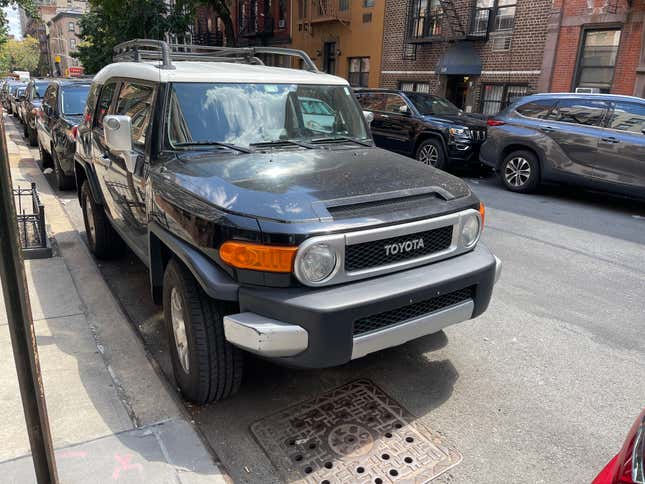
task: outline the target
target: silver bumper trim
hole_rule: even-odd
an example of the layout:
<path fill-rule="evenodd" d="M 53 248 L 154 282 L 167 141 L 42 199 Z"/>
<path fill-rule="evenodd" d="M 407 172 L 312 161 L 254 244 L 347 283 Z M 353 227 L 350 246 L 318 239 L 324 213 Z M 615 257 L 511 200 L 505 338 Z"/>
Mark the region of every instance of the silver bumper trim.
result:
<path fill-rule="evenodd" d="M 471 299 L 464 302 L 413 320 L 354 338 L 352 360 L 383 349 L 400 345 L 414 339 L 437 332 L 450 325 L 455 324 L 471 319 L 474 309 L 474 303 Z"/>
<path fill-rule="evenodd" d="M 284 357 L 293 356 L 307 349 L 308 345 L 308 332 L 298 325 L 288 324 L 253 313 L 247 312 L 223 317 L 223 322 L 226 339 L 232 344 L 252 353 L 270 357 Z"/>

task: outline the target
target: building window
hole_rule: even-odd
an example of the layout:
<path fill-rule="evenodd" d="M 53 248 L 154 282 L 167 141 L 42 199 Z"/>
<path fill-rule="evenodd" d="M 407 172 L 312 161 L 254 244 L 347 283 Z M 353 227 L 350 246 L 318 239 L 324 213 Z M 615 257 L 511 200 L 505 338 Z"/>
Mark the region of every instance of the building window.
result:
<path fill-rule="evenodd" d="M 582 46 L 579 57 L 576 78 L 575 87 L 581 87 L 594 88 L 604 93 L 608 93 L 611 89 L 621 36 L 621 30 L 613 29 L 615 30 L 588 30 L 584 32 Z"/>
<path fill-rule="evenodd" d="M 339 10 L 341 11 L 345 11 L 349 10 L 350 0 L 339 0 Z M 322 4 L 324 2 L 321 2 L 321 6 Z"/>
<path fill-rule="evenodd" d="M 368 13 L 364 13 L 362 17 L 363 24 L 364 23 L 371 23 L 372 21 L 372 13 L 370 12 Z"/>
<path fill-rule="evenodd" d="M 69 39 L 69 47 L 72 51 L 76 50 L 76 39 Z"/>
<path fill-rule="evenodd" d="M 482 103 L 482 108 L 481 110 L 484 115 L 492 116 L 498 113 L 504 109 L 509 105 L 518 99 L 528 94 L 528 87 L 520 85 L 494 84 L 487 84 L 483 86 Z"/>
<path fill-rule="evenodd" d="M 374 6 L 375 2 L 375 0 L 363 0 L 363 7 L 367 8 L 372 7 Z"/>
<path fill-rule="evenodd" d="M 517 0 L 476 0 L 473 17 L 471 32 L 474 35 L 486 35 L 490 32 L 512 31 L 514 27 Z"/>
<path fill-rule="evenodd" d="M 417 44 L 412 44 L 408 43 L 404 45 L 403 54 L 403 60 L 416 60 L 417 46 Z"/>
<path fill-rule="evenodd" d="M 440 36 L 442 32 L 443 11 L 439 0 L 412 0 L 410 5 L 409 22 L 409 38 L 423 38 Z"/>
<path fill-rule="evenodd" d="M 369 83 L 370 61 L 370 57 L 363 57 L 359 58 L 349 58 L 349 73 L 348 80 L 351 85 L 357 87 L 368 87 Z"/>
<path fill-rule="evenodd" d="M 73 32 L 75 31 L 75 23 L 73 22 L 69 22 L 68 25 L 68 31 Z"/>
<path fill-rule="evenodd" d="M 399 89 L 403 91 L 409 92 L 413 92 L 430 93 L 430 84 L 426 82 L 408 81 L 399 81 Z"/>

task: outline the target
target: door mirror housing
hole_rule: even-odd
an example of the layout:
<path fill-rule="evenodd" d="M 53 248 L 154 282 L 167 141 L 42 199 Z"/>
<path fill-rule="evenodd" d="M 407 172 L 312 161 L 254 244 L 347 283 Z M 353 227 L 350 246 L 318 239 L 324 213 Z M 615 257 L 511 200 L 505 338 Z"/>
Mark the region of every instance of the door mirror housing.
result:
<path fill-rule="evenodd" d="M 131 120 L 130 116 L 116 115 L 106 115 L 103 120 L 103 127 L 106 145 L 113 154 L 122 157 L 125 161 L 127 170 L 131 173 L 134 171 L 136 164 L 136 155 L 132 150 L 132 133 Z"/>
<path fill-rule="evenodd" d="M 400 114 L 405 116 L 409 116 L 411 113 L 409 107 L 405 104 L 401 106 L 400 105 L 399 112 Z"/>
<path fill-rule="evenodd" d="M 363 111 L 363 115 L 368 125 L 371 125 L 374 119 L 374 115 L 373 112 L 369 111 Z"/>

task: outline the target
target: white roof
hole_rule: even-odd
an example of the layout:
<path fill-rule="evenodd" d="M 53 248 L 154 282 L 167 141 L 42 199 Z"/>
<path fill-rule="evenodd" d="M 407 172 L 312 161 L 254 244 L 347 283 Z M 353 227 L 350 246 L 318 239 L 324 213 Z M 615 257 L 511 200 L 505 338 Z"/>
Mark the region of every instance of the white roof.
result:
<path fill-rule="evenodd" d="M 108 65 L 98 72 L 93 81 L 102 84 L 108 79 L 114 77 L 122 77 L 146 80 L 157 82 L 211 82 L 234 83 L 316 84 L 327 85 L 349 85 L 345 79 L 331 75 L 303 70 L 228 62 L 186 61 L 173 61 L 174 69 L 161 69 L 158 62 L 119 62 Z"/>

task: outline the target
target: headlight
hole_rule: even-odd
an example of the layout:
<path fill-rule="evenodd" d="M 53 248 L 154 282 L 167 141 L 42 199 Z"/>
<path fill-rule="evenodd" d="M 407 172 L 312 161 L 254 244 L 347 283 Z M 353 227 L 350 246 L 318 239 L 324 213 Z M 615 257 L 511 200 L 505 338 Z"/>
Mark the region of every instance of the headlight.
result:
<path fill-rule="evenodd" d="M 468 129 L 464 128 L 449 128 L 449 133 L 454 136 L 468 136 Z"/>
<path fill-rule="evenodd" d="M 302 282 L 316 283 L 320 282 L 330 276 L 336 267 L 337 263 L 336 251 L 327 244 L 320 243 L 314 244 L 304 249 L 304 252 L 298 256 L 298 263 L 297 271 L 300 277 L 305 280 Z"/>
<path fill-rule="evenodd" d="M 481 224 L 479 218 L 474 214 L 468 214 L 465 218 L 462 224 L 461 235 L 461 239 L 463 247 L 469 248 L 473 247 L 477 243 L 481 230 Z"/>

